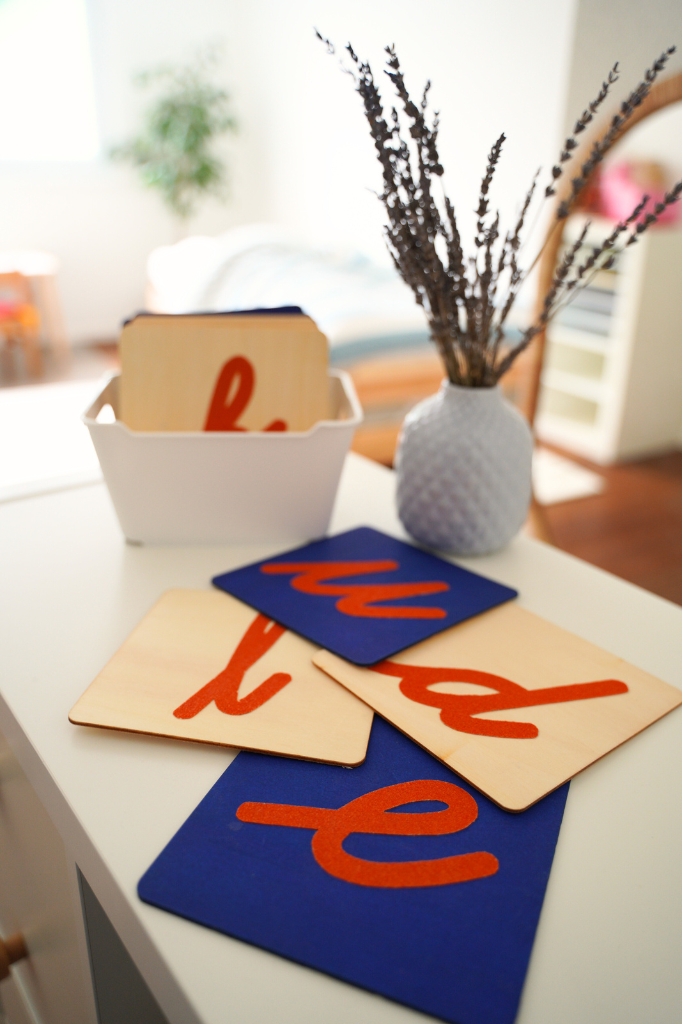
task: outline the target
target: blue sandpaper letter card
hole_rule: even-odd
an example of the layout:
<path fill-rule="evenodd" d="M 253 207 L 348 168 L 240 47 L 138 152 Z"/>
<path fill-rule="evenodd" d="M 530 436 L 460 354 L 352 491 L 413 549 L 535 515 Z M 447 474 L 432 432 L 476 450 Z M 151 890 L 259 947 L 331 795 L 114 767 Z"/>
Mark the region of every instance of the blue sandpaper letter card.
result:
<path fill-rule="evenodd" d="M 352 769 L 241 752 L 139 882 L 138 893 L 144 901 L 455 1024 L 512 1024 L 516 1016 L 564 810 L 568 784 L 520 815 L 501 810 L 383 720 L 375 718 L 366 762 Z"/>
<path fill-rule="evenodd" d="M 360 527 L 213 578 L 213 584 L 311 641 L 356 664 L 371 665 L 441 631 L 517 596 L 517 591 L 462 568 L 369 527 Z"/>

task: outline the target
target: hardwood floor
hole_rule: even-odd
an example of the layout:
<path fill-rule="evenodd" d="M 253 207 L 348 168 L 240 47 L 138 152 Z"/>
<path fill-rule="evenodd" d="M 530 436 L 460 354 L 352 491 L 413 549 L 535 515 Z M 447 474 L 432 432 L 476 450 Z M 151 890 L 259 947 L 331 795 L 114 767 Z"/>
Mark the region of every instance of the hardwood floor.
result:
<path fill-rule="evenodd" d="M 555 546 L 667 599 L 681 604 L 681 453 L 677 452 L 606 468 L 575 458 L 576 462 L 605 477 L 605 490 L 599 495 L 545 507 L 545 515 Z M 20 352 L 0 347 L 0 387 L 53 381 L 95 378 L 118 367 L 115 341 L 78 348 L 64 361 L 46 352 L 42 375 L 36 379 L 27 372 Z M 386 449 L 386 440 L 382 435 L 376 456 L 371 444 L 361 438 L 356 447 L 381 461 L 380 450 Z M 423 386 L 428 387 L 434 370 L 425 362 Z M 384 425 L 380 422 L 367 424 L 379 437 Z M 363 392 L 364 380 L 360 377 L 358 391 Z M 368 398 L 361 393 L 362 402 Z"/>
<path fill-rule="evenodd" d="M 606 485 L 602 494 L 573 501 L 547 506 L 545 511 L 553 542 L 561 549 L 681 605 L 681 452 L 674 453 L 626 463 L 607 468 L 595 466 L 583 460 L 574 459 L 604 477 Z"/>

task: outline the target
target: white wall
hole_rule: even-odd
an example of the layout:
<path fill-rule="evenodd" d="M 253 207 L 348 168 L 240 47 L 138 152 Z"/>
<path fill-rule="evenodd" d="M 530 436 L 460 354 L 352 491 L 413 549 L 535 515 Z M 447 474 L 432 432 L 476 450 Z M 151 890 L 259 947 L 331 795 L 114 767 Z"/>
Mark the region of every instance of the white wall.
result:
<path fill-rule="evenodd" d="M 628 160 L 653 161 L 660 164 L 664 172 L 665 183 L 668 188 L 681 178 L 682 134 L 681 127 L 681 103 L 667 106 L 646 118 L 625 135 L 609 153 L 609 162 Z"/>
<path fill-rule="evenodd" d="M 569 130 L 590 99 L 596 94 L 611 64 L 619 60 L 621 76 L 608 103 L 614 106 L 634 88 L 655 58 L 672 44 L 679 49 L 670 59 L 661 77 L 672 75 L 681 69 L 681 6 L 678 0 L 658 0 L 654 7 L 639 0 L 578 0 L 575 36 L 572 51 L 564 126 Z M 670 185 L 679 179 L 681 170 L 681 109 L 678 103 L 649 117 L 626 135 L 610 154 L 609 160 L 646 159 L 660 162 L 665 168 Z"/>
<path fill-rule="evenodd" d="M 679 48 L 667 65 L 666 75 L 681 69 L 681 5 L 679 0 L 577 0 L 575 36 L 572 51 L 564 123 L 567 131 L 589 102 L 597 93 L 611 66 L 618 60 L 620 67 L 621 79 L 614 89 L 613 98 L 615 102 L 628 94 L 642 78 L 644 72 L 660 54 L 672 44 Z"/>
<path fill-rule="evenodd" d="M 141 100 L 129 82 L 134 72 L 166 60 L 180 60 L 205 41 L 223 38 L 227 44 L 224 79 L 233 96 L 242 131 L 229 147 L 233 169 L 232 201 L 226 208 L 210 202 L 191 226 L 193 231 L 216 233 L 234 224 L 266 219 L 287 225 L 311 242 L 352 247 L 385 259 L 381 236 L 382 210 L 370 190 L 379 186 L 378 168 L 360 105 L 351 83 L 313 37 L 313 25 L 342 45 L 349 38 L 381 78 L 382 44 L 395 41 L 411 87 L 418 92 L 427 76 L 433 78 L 433 101 L 442 114 L 441 147 L 448 188 L 465 222 L 469 221 L 489 147 L 502 130 L 509 136 L 493 199 L 511 217 L 538 163 L 549 164 L 557 151 L 566 103 L 569 52 L 573 31 L 576 0 L 345 0 L 192 0 L 89 0 L 99 115 L 106 147 L 134 130 Z M 75 341 L 116 334 L 120 319 L 142 305 L 145 257 L 151 248 L 172 240 L 175 228 L 156 197 L 141 190 L 130 171 L 101 161 L 90 165 L 0 165 L 0 245 L 4 248 L 47 248 L 62 259 L 61 287 L 71 336 Z"/>
<path fill-rule="evenodd" d="M 368 57 L 387 98 L 391 96 L 391 85 L 383 74 L 383 44 L 395 42 L 411 89 L 418 97 L 427 78 L 432 78 L 432 102 L 441 112 L 441 155 L 447 171 L 446 184 L 464 221 L 470 221 L 489 147 L 503 130 L 508 138 L 494 196 L 511 215 L 522 197 L 539 162 L 547 162 L 556 151 L 566 78 L 566 52 L 571 33 L 573 0 L 549 4 L 543 0 L 487 0 L 475 4 L 467 0 L 374 0 L 349 0 L 343 5 L 330 0 L 304 0 L 284 5 L 274 0 L 257 0 L 239 5 L 238 31 L 244 45 L 237 77 L 248 89 L 251 117 L 266 170 L 269 215 L 304 232 L 309 238 L 359 247 L 383 256 L 382 209 L 371 190 L 381 187 L 379 168 L 360 102 L 351 81 L 312 36 L 313 24 L 341 48 L 350 39 L 359 55 Z"/>

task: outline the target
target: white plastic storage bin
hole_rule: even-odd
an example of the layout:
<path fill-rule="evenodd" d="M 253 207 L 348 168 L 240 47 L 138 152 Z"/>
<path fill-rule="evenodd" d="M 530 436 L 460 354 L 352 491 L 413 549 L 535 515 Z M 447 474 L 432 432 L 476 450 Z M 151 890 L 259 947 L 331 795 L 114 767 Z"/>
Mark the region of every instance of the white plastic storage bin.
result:
<path fill-rule="evenodd" d="M 350 377 L 342 371 L 329 370 L 330 413 L 333 419 L 316 423 L 308 432 L 133 432 L 121 422 L 97 422 L 98 413 L 108 404 L 118 414 L 119 376 L 114 376 L 84 415 L 124 537 L 133 542 L 158 544 L 284 542 L 299 542 L 323 536 L 328 526 L 344 460 L 356 428 L 362 420 L 362 412 Z"/>

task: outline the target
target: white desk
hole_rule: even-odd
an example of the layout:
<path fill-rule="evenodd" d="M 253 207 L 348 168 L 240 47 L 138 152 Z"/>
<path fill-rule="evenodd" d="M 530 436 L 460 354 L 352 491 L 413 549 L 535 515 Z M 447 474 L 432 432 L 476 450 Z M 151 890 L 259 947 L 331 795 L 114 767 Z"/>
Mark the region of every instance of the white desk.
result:
<path fill-rule="evenodd" d="M 171 1024 L 406 1024 L 429 1019 L 403 1007 L 140 903 L 134 890 L 141 875 L 231 761 L 233 755 L 225 749 L 74 727 L 66 720 L 69 708 L 161 593 L 172 586 L 208 587 L 211 575 L 273 553 L 274 548 L 145 548 L 125 545 L 102 485 L 0 505 L 0 675 L 0 728 L 63 839 L 69 857 L 79 865 Z M 679 1021 L 679 710 L 581 774 L 572 784 L 517 1024 L 672 1024 Z M 674 684 L 678 684 L 679 608 L 529 538 L 519 537 L 501 554 L 462 563 L 519 589 L 521 604 Z M 334 532 L 364 523 L 402 536 L 393 508 L 393 474 L 354 455 L 347 462 L 332 525 Z M 15 968 L 30 987 L 31 963 Z M 37 964 L 42 953 L 37 942 L 31 952 Z"/>

